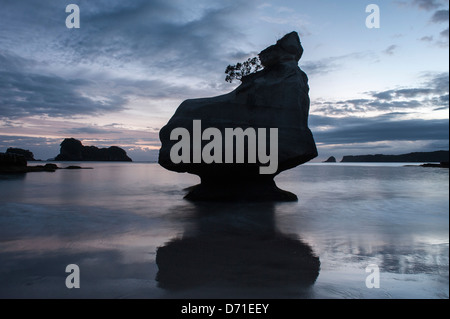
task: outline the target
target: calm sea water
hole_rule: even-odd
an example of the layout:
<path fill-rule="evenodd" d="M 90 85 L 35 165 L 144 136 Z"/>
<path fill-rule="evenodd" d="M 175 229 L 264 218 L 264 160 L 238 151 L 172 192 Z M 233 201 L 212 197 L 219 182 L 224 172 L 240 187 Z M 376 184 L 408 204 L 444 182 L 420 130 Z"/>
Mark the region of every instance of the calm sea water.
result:
<path fill-rule="evenodd" d="M 400 164 L 307 164 L 285 172 L 276 178 L 277 185 L 298 195 L 300 201 L 292 203 L 192 203 L 183 199 L 184 189 L 200 182 L 196 176 L 172 173 L 152 163 L 76 163 L 92 170 L 59 170 L 53 173 L 29 173 L 25 175 L 0 175 L 0 298 L 449 298 L 449 169 L 405 167 Z M 80 270 L 80 289 L 68 289 L 65 284 L 68 264 L 77 264 Z M 377 284 L 377 268 L 379 272 L 379 288 L 367 288 Z M 61 168 L 74 163 L 60 163 Z"/>

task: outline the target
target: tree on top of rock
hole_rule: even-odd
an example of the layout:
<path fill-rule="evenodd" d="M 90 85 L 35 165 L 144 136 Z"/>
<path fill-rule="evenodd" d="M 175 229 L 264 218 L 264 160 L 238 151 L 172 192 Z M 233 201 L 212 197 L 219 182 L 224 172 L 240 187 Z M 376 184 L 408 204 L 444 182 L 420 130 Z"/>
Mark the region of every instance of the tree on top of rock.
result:
<path fill-rule="evenodd" d="M 263 67 L 259 58 L 260 57 L 253 57 L 242 63 L 238 63 L 235 65 L 228 65 L 225 71 L 226 75 L 225 81 L 232 83 L 232 81 L 236 79 L 239 80 L 248 75 L 256 72 L 262 69 Z"/>

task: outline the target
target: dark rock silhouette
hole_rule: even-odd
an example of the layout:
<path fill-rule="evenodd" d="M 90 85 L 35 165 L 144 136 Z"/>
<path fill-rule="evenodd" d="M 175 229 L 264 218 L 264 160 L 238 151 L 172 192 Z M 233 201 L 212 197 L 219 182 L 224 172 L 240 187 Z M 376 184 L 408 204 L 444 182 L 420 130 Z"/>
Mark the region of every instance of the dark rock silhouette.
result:
<path fill-rule="evenodd" d="M 45 168 L 52 170 L 56 170 L 60 168 L 55 164 L 51 163 L 47 163 L 49 164 L 45 164 L 44 167 L 47 167 Z"/>
<path fill-rule="evenodd" d="M 244 207 L 239 203 L 197 203 L 195 209 L 195 224 L 187 228 L 181 238 L 174 239 L 157 249 L 156 262 L 159 270 L 157 276 L 158 286 L 171 292 L 180 294 L 188 289 L 201 287 L 206 289 L 195 289 L 209 293 L 214 293 L 213 298 L 257 298 L 282 298 L 287 295 L 299 297 L 308 293 L 308 289 L 315 283 L 320 271 L 320 261 L 311 248 L 296 236 L 281 233 L 276 227 L 274 208 L 272 204 L 262 203 L 253 203 L 251 207 Z"/>
<path fill-rule="evenodd" d="M 19 173 L 36 172 L 40 172 L 44 171 L 49 172 L 54 172 L 58 167 L 54 164 L 49 164 L 34 166 L 28 166 L 27 160 L 26 160 L 25 156 L 12 153 L 0 153 L 0 173 Z"/>
<path fill-rule="evenodd" d="M 34 155 L 31 151 L 22 149 L 20 148 L 8 148 L 6 152 L 8 154 L 13 154 L 20 155 L 24 156 L 27 161 L 35 161 L 34 156 Z"/>
<path fill-rule="evenodd" d="M 431 163 L 427 163 L 420 165 L 423 167 L 432 167 L 445 168 L 449 168 L 449 163 L 448 161 L 446 162 L 440 162 L 439 164 Z"/>
<path fill-rule="evenodd" d="M 67 138 L 61 143 L 60 154 L 55 157 L 54 161 L 132 161 L 132 159 L 128 157 L 125 151 L 121 148 L 116 146 L 112 146 L 108 148 L 98 148 L 94 146 L 83 146 L 81 142 L 73 138 Z"/>
<path fill-rule="evenodd" d="M 25 157 L 25 156 L 12 153 L 0 153 L 0 172 L 4 173 L 5 172 L 12 172 L 12 173 L 16 172 L 20 173 L 21 172 L 25 172 L 27 167 L 27 161 Z"/>
<path fill-rule="evenodd" d="M 336 158 L 334 156 L 330 156 L 326 161 L 323 162 L 325 163 L 336 163 Z"/>
<path fill-rule="evenodd" d="M 26 172 L 55 172 L 55 171 L 60 168 L 58 167 L 54 164 L 44 164 L 46 165 L 28 166 L 27 165 Z"/>
<path fill-rule="evenodd" d="M 192 200 L 250 200 L 287 201 L 298 200 L 296 195 L 278 188 L 273 180 L 276 175 L 283 171 L 304 163 L 317 156 L 317 149 L 311 132 L 308 127 L 309 104 L 310 106 L 308 79 L 306 75 L 297 65 L 303 51 L 297 32 L 293 32 L 286 35 L 275 44 L 260 52 L 259 57 L 264 68 L 263 70 L 249 75 L 242 78 L 242 84 L 230 93 L 220 96 L 208 98 L 186 100 L 180 105 L 171 119 L 160 131 L 161 148 L 158 162 L 167 169 L 178 172 L 186 172 L 198 175 L 201 179 L 201 184 L 191 188 L 186 198 Z M 226 128 L 236 129 L 261 128 L 278 128 L 278 167 L 273 174 L 260 174 L 259 167 L 268 165 L 257 160 L 253 164 L 247 159 L 242 163 L 225 163 L 225 147 L 224 134 Z M 202 128 L 217 128 L 222 134 L 222 163 L 192 163 L 192 155 L 190 163 L 175 163 L 171 160 L 170 151 L 178 141 L 169 139 L 171 132 L 176 128 L 183 128 L 189 131 L 192 137 L 193 127 L 193 120 L 201 120 Z M 248 154 L 248 142 L 244 142 L 244 154 Z M 202 146 L 206 145 L 209 141 L 202 141 Z M 191 151 L 193 147 L 191 138 Z"/>
<path fill-rule="evenodd" d="M 47 163 L 44 165 L 29 166 L 24 156 L 16 154 L 10 153 L 0 153 L 0 173 L 17 174 L 21 174 L 31 172 L 54 172 L 59 169 L 93 169 L 89 167 L 70 166 L 63 168 L 59 167 L 53 163 Z"/>
<path fill-rule="evenodd" d="M 382 154 L 370 155 L 344 156 L 341 162 L 439 162 L 449 162 L 449 151 L 442 151 L 428 152 L 415 152 L 406 154 L 396 155 L 384 155 Z"/>

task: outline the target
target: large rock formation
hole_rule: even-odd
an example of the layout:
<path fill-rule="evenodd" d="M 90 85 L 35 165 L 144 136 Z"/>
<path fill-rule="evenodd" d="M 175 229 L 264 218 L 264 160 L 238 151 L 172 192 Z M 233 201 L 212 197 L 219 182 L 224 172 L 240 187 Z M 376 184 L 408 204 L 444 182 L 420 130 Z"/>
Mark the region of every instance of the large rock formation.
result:
<path fill-rule="evenodd" d="M 259 57 L 265 69 L 242 78 L 242 84 L 230 93 L 216 97 L 186 100 L 178 108 L 173 116 L 160 132 L 161 147 L 159 155 L 159 163 L 167 169 L 178 172 L 186 172 L 198 175 L 201 179 L 201 184 L 191 189 L 186 198 L 194 200 L 233 200 L 237 199 L 260 200 L 297 200 L 294 194 L 280 190 L 272 179 L 281 172 L 307 162 L 318 155 L 313 137 L 308 127 L 308 118 L 310 101 L 308 94 L 309 90 L 307 75 L 297 66 L 303 51 L 297 32 L 293 32 L 286 35 L 275 44 L 260 52 Z M 229 146 L 225 147 L 226 143 L 225 138 L 221 141 L 222 149 L 221 161 L 206 163 L 204 159 L 196 161 L 193 154 L 196 150 L 208 144 L 209 140 L 198 141 L 199 136 L 194 129 L 194 120 L 200 120 L 202 129 L 217 128 L 224 138 L 226 129 L 242 129 L 253 128 L 259 137 L 261 128 L 266 130 L 266 154 L 270 154 L 270 144 L 274 141 L 268 139 L 274 137 L 270 128 L 278 128 L 278 154 L 276 154 L 277 165 L 274 171 L 267 174 L 261 174 L 260 168 L 271 164 L 259 158 L 254 163 L 249 159 L 249 147 L 256 152 L 256 145 L 244 144 L 246 157 L 243 163 L 237 163 L 235 155 L 232 163 L 226 161 L 226 153 L 230 151 Z M 171 148 L 180 141 L 170 137 L 175 128 L 182 128 L 188 131 L 191 137 L 190 144 L 190 160 L 177 163 L 171 159 Z"/>
<path fill-rule="evenodd" d="M 94 146 L 83 146 L 81 142 L 73 138 L 67 138 L 61 143 L 60 154 L 55 157 L 55 161 L 132 161 L 132 159 L 127 156 L 126 151 L 116 146 L 112 146 L 108 148 L 98 148 Z"/>

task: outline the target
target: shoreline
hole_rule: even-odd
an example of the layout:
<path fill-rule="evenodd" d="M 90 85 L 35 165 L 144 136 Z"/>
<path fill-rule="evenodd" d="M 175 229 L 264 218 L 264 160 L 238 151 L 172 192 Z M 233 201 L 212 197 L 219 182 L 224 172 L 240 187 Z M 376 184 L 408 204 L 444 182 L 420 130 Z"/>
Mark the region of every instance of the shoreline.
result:
<path fill-rule="evenodd" d="M 0 174 L 21 174 L 33 172 L 55 172 L 56 170 L 65 169 L 71 169 L 69 170 L 78 169 L 94 169 L 91 167 L 83 167 L 72 165 L 65 167 L 59 167 L 55 164 L 52 164 L 48 163 L 44 165 L 28 166 L 10 166 L 0 167 Z"/>

